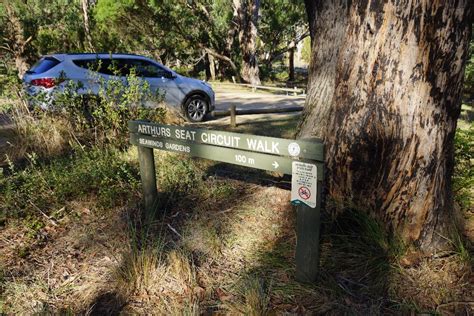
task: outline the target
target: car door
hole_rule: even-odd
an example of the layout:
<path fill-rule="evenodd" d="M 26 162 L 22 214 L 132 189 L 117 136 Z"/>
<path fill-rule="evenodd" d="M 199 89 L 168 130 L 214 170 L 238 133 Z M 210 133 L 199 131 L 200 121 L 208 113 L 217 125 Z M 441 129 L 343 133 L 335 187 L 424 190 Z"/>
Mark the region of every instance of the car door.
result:
<path fill-rule="evenodd" d="M 164 94 L 164 101 L 171 106 L 180 106 L 182 101 L 184 98 L 184 94 L 179 87 L 177 78 L 169 71 L 150 61 L 140 59 L 136 59 L 131 62 L 135 68 L 137 76 L 144 78 L 149 84 L 153 92 L 157 91 L 161 94 Z"/>

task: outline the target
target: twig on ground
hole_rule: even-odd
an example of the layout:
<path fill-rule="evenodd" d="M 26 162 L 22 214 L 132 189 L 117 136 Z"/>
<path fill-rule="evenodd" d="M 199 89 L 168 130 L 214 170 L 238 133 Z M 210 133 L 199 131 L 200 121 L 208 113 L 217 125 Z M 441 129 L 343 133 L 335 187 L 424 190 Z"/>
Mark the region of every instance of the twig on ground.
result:
<path fill-rule="evenodd" d="M 182 235 L 179 234 L 176 230 L 177 229 L 175 229 L 169 224 L 167 224 L 168 228 L 177 235 L 181 238 L 183 238 Z"/>
<path fill-rule="evenodd" d="M 46 214 L 37 206 L 32 202 L 30 200 L 30 204 L 40 212 L 44 217 L 50 221 L 52 225 L 57 227 L 58 225 L 53 219 Z"/>

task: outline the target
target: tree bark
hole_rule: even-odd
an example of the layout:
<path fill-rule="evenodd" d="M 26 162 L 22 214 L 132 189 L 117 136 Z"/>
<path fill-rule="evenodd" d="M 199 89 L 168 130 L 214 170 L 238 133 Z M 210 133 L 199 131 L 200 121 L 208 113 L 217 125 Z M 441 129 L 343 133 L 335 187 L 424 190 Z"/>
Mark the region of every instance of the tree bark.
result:
<path fill-rule="evenodd" d="M 89 13 L 89 5 L 90 7 L 89 1 L 91 0 L 81 0 L 82 7 L 83 13 L 84 30 L 86 42 L 86 46 L 89 50 L 93 52 L 95 50 L 94 47 L 92 39 L 90 30 Z"/>
<path fill-rule="evenodd" d="M 472 8 L 469 0 L 449 0 L 443 1 L 421 0 L 413 1 L 391 0 L 380 2 L 361 0 L 325 0 L 314 3 L 314 13 L 310 18 L 316 40 L 313 45 L 306 105 L 299 127 L 299 137 L 316 136 L 322 138 L 326 144 L 327 192 L 334 199 L 368 211 L 386 223 L 388 229 L 401 236 L 404 241 L 427 254 L 448 247 L 446 240 L 451 221 L 453 205 L 451 183 L 453 168 L 453 144 L 457 119 L 459 115 L 464 67 L 470 38 Z"/>
<path fill-rule="evenodd" d="M 15 62 L 15 66 L 17 70 L 19 79 L 21 79 L 26 71 L 28 70 L 29 66 L 25 52 L 27 44 L 31 41 L 31 37 L 25 40 L 23 26 L 15 11 L 7 1 L 5 4 L 6 13 L 8 22 L 7 24 L 8 32 L 7 30 L 9 45 L 9 50 L 12 54 Z"/>
<path fill-rule="evenodd" d="M 257 31 L 258 17 L 260 4 L 260 0 L 233 0 L 235 11 L 236 9 L 237 22 L 239 26 L 239 39 L 242 57 L 241 73 L 241 78 L 246 82 L 257 85 L 261 84 L 259 76 L 259 72 L 256 48 Z"/>
<path fill-rule="evenodd" d="M 295 48 L 293 48 L 289 50 L 289 58 L 288 56 L 289 62 L 289 81 L 295 81 L 295 75 L 294 58 Z"/>
<path fill-rule="evenodd" d="M 209 64 L 210 78 L 211 80 L 215 80 L 216 78 L 216 68 L 214 56 L 210 54 L 207 54 L 207 56 Z"/>

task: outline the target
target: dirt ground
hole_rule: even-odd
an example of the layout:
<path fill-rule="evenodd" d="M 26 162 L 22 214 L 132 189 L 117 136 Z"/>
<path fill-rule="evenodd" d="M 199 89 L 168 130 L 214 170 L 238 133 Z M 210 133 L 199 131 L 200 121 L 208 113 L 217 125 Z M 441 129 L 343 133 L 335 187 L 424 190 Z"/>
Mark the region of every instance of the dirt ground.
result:
<path fill-rule="evenodd" d="M 266 108 L 281 108 L 299 106 L 304 106 L 305 96 L 298 96 L 279 94 L 274 94 L 262 91 L 253 92 L 249 89 L 244 89 L 239 87 L 228 85 L 214 85 L 213 88 L 216 94 L 216 110 L 225 110 L 229 109 L 231 105 L 236 105 L 237 109 L 245 109 L 250 108 L 255 109 Z"/>

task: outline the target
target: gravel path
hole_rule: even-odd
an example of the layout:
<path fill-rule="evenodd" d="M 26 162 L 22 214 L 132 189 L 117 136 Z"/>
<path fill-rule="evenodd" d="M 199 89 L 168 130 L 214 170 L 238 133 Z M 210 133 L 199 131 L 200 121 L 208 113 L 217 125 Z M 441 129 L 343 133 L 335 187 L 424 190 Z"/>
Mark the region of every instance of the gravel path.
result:
<path fill-rule="evenodd" d="M 236 109 L 256 109 L 281 108 L 299 106 L 304 106 L 305 96 L 293 96 L 279 95 L 263 92 L 252 92 L 245 89 L 239 89 L 217 86 L 219 87 L 213 87 L 216 93 L 216 110 L 228 110 L 231 105 L 236 105 Z M 291 113 L 259 114 L 253 115 L 247 115 L 237 116 L 237 123 L 286 119 L 300 115 L 300 112 L 293 112 Z M 225 125 L 229 124 L 229 117 L 223 117 L 221 118 L 213 119 L 206 122 L 207 124 L 216 125 Z"/>

